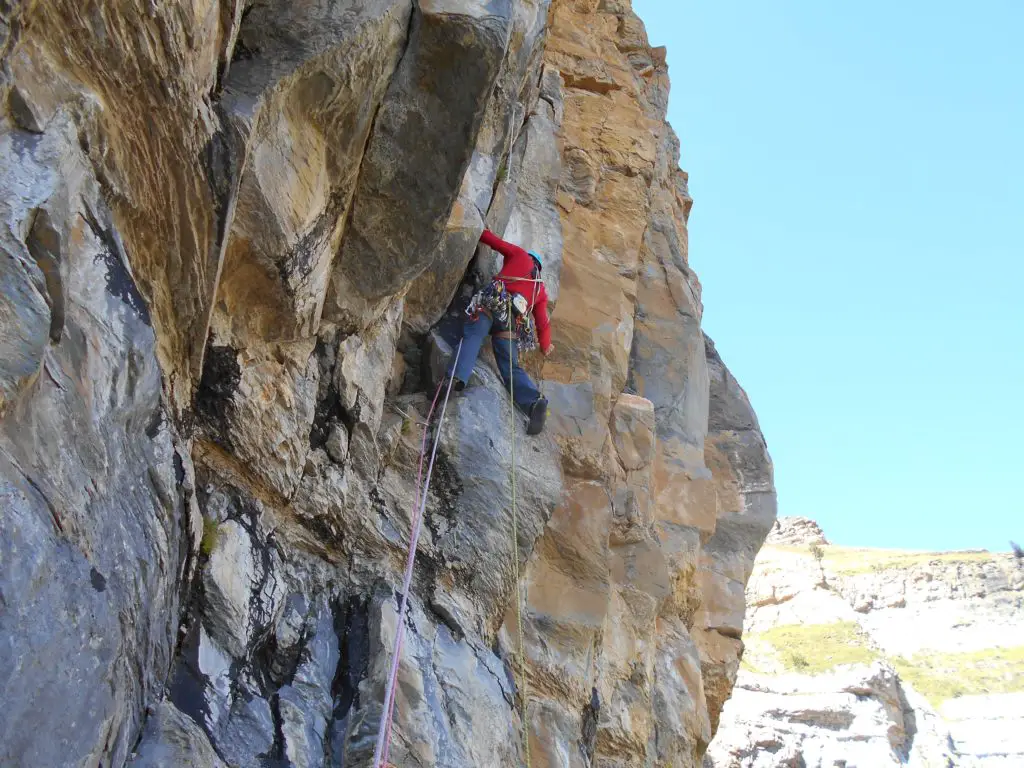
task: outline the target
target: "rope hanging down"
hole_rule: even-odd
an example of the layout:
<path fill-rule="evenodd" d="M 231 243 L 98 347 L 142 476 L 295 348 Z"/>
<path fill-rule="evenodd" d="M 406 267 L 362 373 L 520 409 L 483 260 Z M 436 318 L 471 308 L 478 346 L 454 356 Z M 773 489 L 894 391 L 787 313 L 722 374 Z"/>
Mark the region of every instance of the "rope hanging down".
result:
<path fill-rule="evenodd" d="M 410 542 L 397 623 L 395 644 L 386 689 L 383 709 L 384 714 L 375 748 L 373 763 L 374 768 L 387 768 L 395 699 L 395 690 L 405 627 L 405 619 L 417 547 L 422 527 L 432 473 L 454 377 L 448 376 L 446 390 L 424 484 L 423 471 L 429 427 L 441 393 L 441 384 L 437 389 L 424 426 L 413 514 L 410 530 Z M 453 370 L 457 366 L 462 347 L 460 340 L 452 366 Z"/>
<path fill-rule="evenodd" d="M 519 658 L 522 711 L 521 716 L 523 731 L 524 752 L 527 768 L 531 768 L 528 714 L 528 684 L 526 670 L 522 615 L 522 593 L 520 583 L 518 537 L 516 472 L 516 435 L 514 385 L 514 344 L 510 342 L 509 347 L 510 430 L 511 450 L 511 466 L 510 471 L 513 550 L 513 565 L 515 589 L 517 624 L 519 643 L 518 654 Z"/>

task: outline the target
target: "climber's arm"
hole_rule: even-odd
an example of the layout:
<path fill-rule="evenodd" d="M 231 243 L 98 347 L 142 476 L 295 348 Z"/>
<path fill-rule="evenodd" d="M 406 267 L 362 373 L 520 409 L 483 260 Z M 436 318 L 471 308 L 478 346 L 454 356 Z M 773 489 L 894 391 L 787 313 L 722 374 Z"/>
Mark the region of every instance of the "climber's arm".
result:
<path fill-rule="evenodd" d="M 550 321 L 548 313 L 548 298 L 543 286 L 540 286 L 540 293 L 533 310 L 538 339 L 542 352 L 545 356 L 550 355 L 553 350 L 553 346 L 551 342 L 551 334 Z"/>
<path fill-rule="evenodd" d="M 520 247 L 507 242 L 498 237 L 489 230 L 485 229 L 479 241 L 502 254 L 506 259 L 525 256 L 528 257 L 528 253 Z"/>

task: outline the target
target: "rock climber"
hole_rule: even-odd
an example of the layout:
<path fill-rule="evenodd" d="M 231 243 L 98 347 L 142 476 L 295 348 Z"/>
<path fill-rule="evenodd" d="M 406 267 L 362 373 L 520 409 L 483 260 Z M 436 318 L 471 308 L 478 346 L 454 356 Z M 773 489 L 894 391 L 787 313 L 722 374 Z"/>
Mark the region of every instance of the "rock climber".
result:
<path fill-rule="evenodd" d="M 554 351 L 547 308 L 548 298 L 541 276 L 542 256 L 500 239 L 489 230 L 484 230 L 479 241 L 499 252 L 504 258 L 502 267 L 490 283 L 473 297 L 466 311 L 462 348 L 454 370 L 449 369 L 447 376 L 453 378 L 453 389 L 460 392 L 466 386 L 485 338 L 490 335 L 497 368 L 507 388 L 511 386 L 514 404 L 529 417 L 527 433 L 534 436 L 542 431 L 546 419 L 548 403 L 529 376 L 519 365 L 519 351 L 536 347 L 535 332 L 543 355 L 548 356 Z"/>

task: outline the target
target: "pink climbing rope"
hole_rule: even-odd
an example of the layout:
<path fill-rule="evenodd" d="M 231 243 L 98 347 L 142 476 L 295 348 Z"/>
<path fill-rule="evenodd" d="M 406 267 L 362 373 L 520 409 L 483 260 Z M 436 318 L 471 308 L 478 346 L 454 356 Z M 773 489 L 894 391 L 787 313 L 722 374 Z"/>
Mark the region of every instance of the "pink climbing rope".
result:
<path fill-rule="evenodd" d="M 432 473 L 454 377 L 449 375 L 447 386 L 424 484 L 423 471 L 429 427 L 440 396 L 443 382 L 439 384 L 424 425 L 413 513 L 410 530 L 410 544 L 408 552 L 401 600 L 398 615 L 395 644 L 384 700 L 384 718 L 381 724 L 375 749 L 373 763 L 374 768 L 386 768 L 388 762 L 398 669 L 405 629 L 405 617 L 419 537 L 421 533 Z M 451 369 L 457 366 L 462 344 L 460 340 Z"/>

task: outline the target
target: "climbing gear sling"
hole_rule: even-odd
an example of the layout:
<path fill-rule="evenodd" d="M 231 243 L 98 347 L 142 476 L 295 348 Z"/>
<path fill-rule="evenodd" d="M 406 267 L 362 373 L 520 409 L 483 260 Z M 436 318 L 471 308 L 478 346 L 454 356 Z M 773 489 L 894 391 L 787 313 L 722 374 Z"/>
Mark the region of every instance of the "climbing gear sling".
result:
<path fill-rule="evenodd" d="M 373 762 L 374 768 L 385 768 L 388 764 L 388 757 L 395 700 L 395 688 L 406 623 L 405 619 L 417 546 L 422 529 L 431 478 L 453 382 L 452 377 L 447 377 L 438 387 L 424 425 L 413 514 L 410 524 L 410 540 L 396 630 L 396 635 L 390 670 L 385 692 L 384 713 L 375 748 Z M 430 424 L 444 384 L 447 385 L 424 483 L 423 469 Z M 457 366 L 463 343 L 460 339 L 452 367 Z"/>
<path fill-rule="evenodd" d="M 520 352 L 527 352 L 537 347 L 535 322 L 531 312 L 536 303 L 537 287 L 543 280 L 535 278 L 515 278 L 505 275 L 497 274 L 491 282 L 473 296 L 465 312 L 467 316 L 475 320 L 482 311 L 490 314 L 496 332 L 512 332 Z M 506 285 L 505 280 L 533 283 L 533 295 L 529 301 L 520 293 L 509 291 Z"/>

